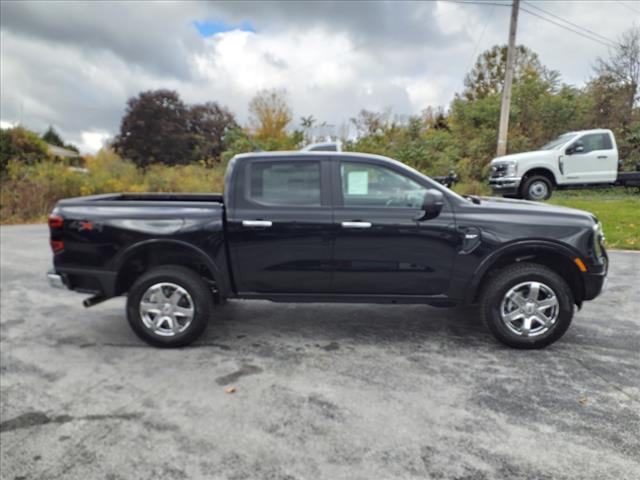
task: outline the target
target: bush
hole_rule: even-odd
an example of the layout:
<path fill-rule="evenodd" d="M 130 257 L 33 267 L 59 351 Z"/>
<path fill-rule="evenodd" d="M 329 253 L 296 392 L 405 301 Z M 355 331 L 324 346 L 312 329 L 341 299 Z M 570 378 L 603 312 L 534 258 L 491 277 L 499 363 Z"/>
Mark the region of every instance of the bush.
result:
<path fill-rule="evenodd" d="M 34 133 L 20 126 L 14 128 L 0 130 L 0 175 L 5 176 L 11 159 L 17 161 L 32 165 L 48 158 L 46 143 Z"/>
<path fill-rule="evenodd" d="M 77 196 L 119 192 L 221 192 L 223 187 L 224 167 L 218 164 L 212 167 L 202 163 L 171 167 L 158 164 L 152 165 L 145 170 L 139 169 L 130 161 L 122 159 L 112 151 L 103 149 L 95 155 L 86 158 L 86 170 L 73 168 L 66 162 L 54 161 L 50 159 L 33 164 L 28 164 L 16 159 L 8 161 L 7 170 L 1 181 L 0 208 L 0 222 L 5 223 L 17 223 L 43 221 L 59 199 Z"/>

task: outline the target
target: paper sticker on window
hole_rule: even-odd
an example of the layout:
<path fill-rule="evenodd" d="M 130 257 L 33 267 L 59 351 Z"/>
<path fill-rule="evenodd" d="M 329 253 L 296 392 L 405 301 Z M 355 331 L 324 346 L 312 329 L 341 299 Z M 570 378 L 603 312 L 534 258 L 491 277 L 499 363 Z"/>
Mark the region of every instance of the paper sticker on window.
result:
<path fill-rule="evenodd" d="M 364 195 L 368 194 L 368 171 L 353 171 L 348 173 L 348 195 Z"/>

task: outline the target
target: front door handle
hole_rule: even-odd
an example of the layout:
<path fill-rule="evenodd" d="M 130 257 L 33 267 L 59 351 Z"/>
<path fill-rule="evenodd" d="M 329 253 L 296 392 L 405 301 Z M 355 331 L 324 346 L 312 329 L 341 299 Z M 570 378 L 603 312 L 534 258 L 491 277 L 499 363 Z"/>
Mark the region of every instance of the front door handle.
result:
<path fill-rule="evenodd" d="M 608 157 L 605 155 L 601 155 L 603 156 L 599 156 L 596 158 L 601 159 L 605 159 Z"/>
<path fill-rule="evenodd" d="M 342 222 L 341 225 L 344 228 L 351 228 L 358 229 L 369 228 L 373 225 L 369 222 L 353 221 L 349 221 L 345 222 Z"/>
<path fill-rule="evenodd" d="M 241 224 L 245 227 L 252 228 L 267 228 L 272 226 L 272 222 L 271 221 L 259 220 L 243 220 Z"/>

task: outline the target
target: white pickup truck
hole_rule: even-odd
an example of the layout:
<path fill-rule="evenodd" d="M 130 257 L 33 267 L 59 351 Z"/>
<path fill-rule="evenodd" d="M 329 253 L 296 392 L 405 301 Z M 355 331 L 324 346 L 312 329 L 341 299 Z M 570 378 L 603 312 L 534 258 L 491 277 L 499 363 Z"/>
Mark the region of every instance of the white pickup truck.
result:
<path fill-rule="evenodd" d="M 587 188 L 597 186 L 631 186 L 640 187 L 640 172 L 618 172 L 619 158 L 616 141 L 613 133 L 609 130 L 597 129 L 565 133 L 537 150 L 498 157 L 491 161 L 491 173 L 489 182 L 494 193 L 505 196 L 540 201 L 549 199 L 554 189 L 578 188 Z"/>

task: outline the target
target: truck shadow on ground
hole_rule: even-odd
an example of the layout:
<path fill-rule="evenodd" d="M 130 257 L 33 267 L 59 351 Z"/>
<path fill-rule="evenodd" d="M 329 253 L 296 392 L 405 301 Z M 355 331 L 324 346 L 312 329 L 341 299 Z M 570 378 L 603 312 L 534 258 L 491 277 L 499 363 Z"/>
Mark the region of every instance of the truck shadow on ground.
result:
<path fill-rule="evenodd" d="M 244 349 L 251 345 L 278 344 L 294 347 L 302 345 L 315 345 L 328 351 L 337 350 L 337 345 L 350 345 L 354 347 L 379 344 L 411 344 L 436 340 L 442 343 L 463 346 L 489 345 L 500 348 L 483 324 L 477 307 L 437 308 L 424 305 L 321 304 L 284 304 L 265 301 L 242 301 L 229 302 L 217 308 L 203 336 L 188 348 L 202 348 L 213 347 L 224 350 L 231 350 L 242 345 Z M 147 347 L 131 330 L 123 313 L 115 307 L 103 312 L 94 309 L 88 316 L 96 317 L 80 331 L 70 335 L 62 335 L 53 341 L 58 345 L 71 345 L 83 348 L 100 346 L 129 348 Z"/>
<path fill-rule="evenodd" d="M 422 305 L 402 305 L 308 304 L 281 304 L 258 301 L 230 302 L 216 310 L 216 317 L 212 319 L 205 334 L 194 346 L 221 345 L 231 345 L 240 340 L 259 342 L 260 339 L 283 342 L 320 344 L 327 351 L 336 350 L 341 343 L 356 346 L 360 344 L 403 343 L 412 343 L 437 339 L 462 345 L 496 344 L 486 329 L 476 307 L 438 308 Z"/>

